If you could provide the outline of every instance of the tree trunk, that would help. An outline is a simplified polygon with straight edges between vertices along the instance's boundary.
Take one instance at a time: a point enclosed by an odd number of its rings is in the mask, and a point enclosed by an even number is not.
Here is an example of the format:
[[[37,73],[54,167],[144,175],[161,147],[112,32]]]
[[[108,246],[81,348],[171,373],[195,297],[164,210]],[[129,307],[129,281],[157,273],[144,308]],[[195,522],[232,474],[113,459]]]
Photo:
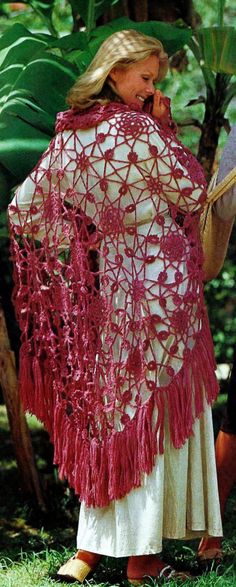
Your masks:
[[[137,2],[132,1],[134,0],[128,0],[128,3],[129,17],[133,20],[138,22],[143,21],[148,21],[149,17],[148,10],[148,0],[140,0]]]
[[[192,0],[177,0],[179,1],[172,0],[168,2],[165,0],[158,0],[158,2],[153,2],[153,0],[140,0],[136,2],[133,0],[122,0],[113,7],[109,8],[97,21],[97,25],[105,24],[115,18],[122,16],[127,16],[131,19],[137,22],[141,21],[156,20],[171,22],[181,19],[190,26],[194,27],[199,20],[198,15],[195,13]]]
[[[0,304],[0,382],[7,411],[10,429],[12,438],[18,467],[21,478],[23,492],[35,497],[39,507],[42,511],[46,511],[45,503],[40,485],[39,478],[35,463],[33,450],[30,435],[25,416],[23,412],[18,393],[18,384],[15,363],[15,356],[11,349],[3,310]]]
[[[168,2],[165,0],[160,0],[157,2],[153,2],[153,0],[148,0],[148,16],[149,20],[157,20],[169,22],[174,22],[180,19],[190,26],[193,26],[193,22],[195,22],[195,13],[193,8],[193,4],[192,0],[169,0]]]

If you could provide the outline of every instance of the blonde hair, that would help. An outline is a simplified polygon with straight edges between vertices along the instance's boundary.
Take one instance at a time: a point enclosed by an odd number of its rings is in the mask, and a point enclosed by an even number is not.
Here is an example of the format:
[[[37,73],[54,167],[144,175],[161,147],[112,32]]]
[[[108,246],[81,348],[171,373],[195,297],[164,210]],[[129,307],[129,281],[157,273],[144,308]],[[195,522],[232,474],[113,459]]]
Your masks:
[[[105,104],[112,100],[119,100],[112,82],[109,78],[110,71],[115,67],[126,69],[134,63],[145,59],[152,55],[156,55],[159,60],[159,71],[157,81],[161,81],[166,75],[168,68],[168,56],[164,51],[162,43],[155,38],[143,34],[135,30],[122,30],[114,33],[103,42],[86,71],[78,79],[69,92],[67,98],[67,103],[75,109],[80,110],[91,106],[96,102]]]

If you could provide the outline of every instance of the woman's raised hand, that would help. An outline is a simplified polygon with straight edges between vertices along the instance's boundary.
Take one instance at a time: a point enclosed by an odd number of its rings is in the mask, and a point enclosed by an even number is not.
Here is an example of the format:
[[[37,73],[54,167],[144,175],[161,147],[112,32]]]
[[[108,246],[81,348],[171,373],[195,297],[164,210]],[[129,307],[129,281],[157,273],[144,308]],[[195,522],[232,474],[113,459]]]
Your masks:
[[[154,94],[153,97],[153,102],[152,115],[159,119],[162,123],[167,123],[169,120],[171,116],[170,109],[170,99],[164,96],[162,92],[158,89],[156,89]]]

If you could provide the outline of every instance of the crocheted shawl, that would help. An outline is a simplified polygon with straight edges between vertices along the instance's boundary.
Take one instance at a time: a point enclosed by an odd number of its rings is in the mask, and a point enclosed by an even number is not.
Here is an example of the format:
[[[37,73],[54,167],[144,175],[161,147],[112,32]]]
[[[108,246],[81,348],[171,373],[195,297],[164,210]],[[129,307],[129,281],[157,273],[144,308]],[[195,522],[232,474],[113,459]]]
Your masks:
[[[122,498],[133,488],[140,486],[144,474],[152,471],[157,455],[164,452],[164,421],[167,417],[173,446],[179,449],[193,432],[193,423],[204,410],[204,402],[212,403],[217,393],[212,343],[203,298],[202,250],[199,241],[198,225],[201,208],[206,196],[206,185],[201,168],[188,149],[179,142],[168,126],[164,128],[150,115],[121,104],[112,103],[107,106],[96,106],[83,113],[65,112],[58,115],[55,137],[30,175],[18,189],[9,210],[15,283],[14,300],[22,335],[19,381],[24,408],[35,414],[46,425],[54,446],[54,460],[59,466],[60,476],[66,478],[87,506],[105,506],[112,500]]]

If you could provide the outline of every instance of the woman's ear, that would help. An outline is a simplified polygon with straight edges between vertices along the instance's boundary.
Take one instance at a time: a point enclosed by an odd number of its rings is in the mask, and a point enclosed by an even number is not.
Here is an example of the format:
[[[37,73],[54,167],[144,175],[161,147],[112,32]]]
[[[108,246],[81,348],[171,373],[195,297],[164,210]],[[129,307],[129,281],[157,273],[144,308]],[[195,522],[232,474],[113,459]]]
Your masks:
[[[115,68],[112,68],[109,74],[109,78],[113,81],[112,82],[116,83],[117,80],[119,75],[119,71],[117,67],[113,67]]]

